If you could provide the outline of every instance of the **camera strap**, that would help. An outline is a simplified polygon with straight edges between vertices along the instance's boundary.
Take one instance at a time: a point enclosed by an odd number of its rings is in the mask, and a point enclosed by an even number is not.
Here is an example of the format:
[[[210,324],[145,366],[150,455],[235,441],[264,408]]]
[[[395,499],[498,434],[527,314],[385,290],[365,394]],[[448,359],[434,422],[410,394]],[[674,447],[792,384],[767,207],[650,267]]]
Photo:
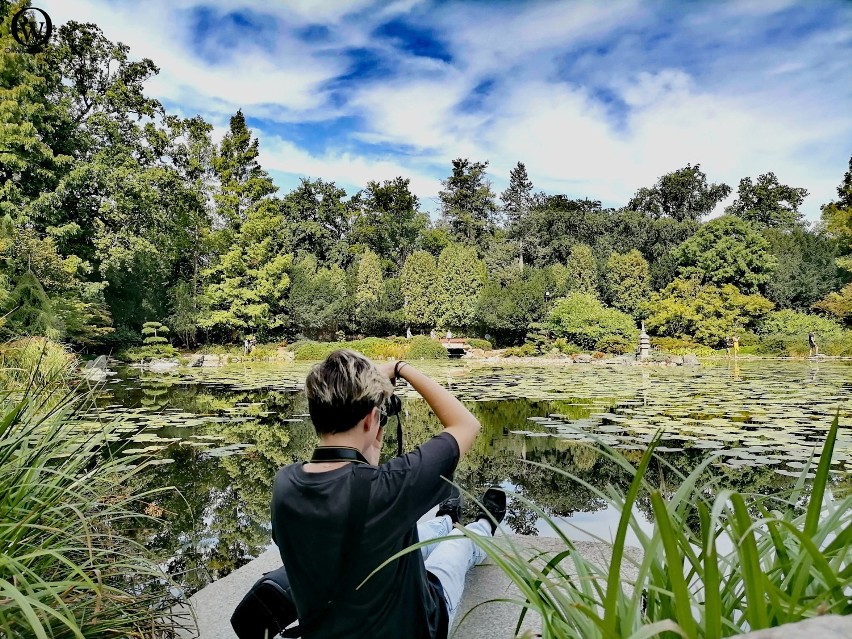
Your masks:
[[[351,462],[363,464],[370,464],[360,451],[352,447],[343,447],[321,446],[314,449],[310,462],[314,463],[331,462]]]
[[[364,466],[369,464],[356,449],[332,447],[318,447],[314,452],[314,458],[310,461],[316,461],[316,452],[324,449],[333,452],[353,451],[362,459],[340,459],[330,460],[324,459],[320,461],[355,461],[356,465],[353,469],[352,489],[346,529],[349,533],[345,539],[341,553],[339,574],[328,600],[321,608],[308,615],[304,620],[299,620],[298,626],[281,631],[280,636],[286,638],[304,637],[306,633],[311,633],[318,628],[341,598],[356,588],[359,583],[355,569],[357,565],[357,553],[360,547],[368,509],[372,475]]]

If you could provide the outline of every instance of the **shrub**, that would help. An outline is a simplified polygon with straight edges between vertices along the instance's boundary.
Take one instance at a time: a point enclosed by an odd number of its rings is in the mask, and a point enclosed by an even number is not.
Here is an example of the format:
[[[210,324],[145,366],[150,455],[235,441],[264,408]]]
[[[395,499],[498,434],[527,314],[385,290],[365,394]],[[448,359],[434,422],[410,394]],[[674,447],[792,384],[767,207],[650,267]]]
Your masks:
[[[843,330],[842,326],[839,322],[819,315],[786,309],[768,313],[759,324],[758,332],[763,335],[783,335],[799,339],[806,343],[810,332],[814,332],[818,338],[823,338],[835,337],[841,334]]]
[[[537,353],[535,345],[527,342],[518,347],[508,347],[503,353],[502,357],[529,357],[534,355]]]
[[[608,336],[598,341],[595,346],[596,350],[601,352],[620,355],[633,352],[636,350],[636,346],[632,344],[625,339],[619,336]]]
[[[615,309],[605,307],[595,296],[587,293],[573,292],[566,297],[558,300],[548,316],[545,326],[557,337],[562,337],[577,344],[584,349],[592,349],[598,341],[606,337],[617,336],[631,342],[636,341],[638,333],[633,320],[629,315]]]
[[[583,352],[577,345],[569,342],[563,338],[558,338],[554,341],[553,346],[562,353],[567,355],[571,355]]]
[[[818,341],[820,352],[824,352],[826,355],[837,356],[852,356],[852,330],[846,330],[841,333],[825,340],[821,345]]]
[[[335,350],[345,347],[338,343],[303,342],[294,348],[295,355],[294,359],[298,361],[307,360],[307,361],[322,360]]]
[[[78,363],[78,359],[62,345],[46,338],[35,337],[18,340],[0,345],[0,381],[7,390],[32,383],[42,385],[53,383],[64,379]]]
[[[34,637],[72,638],[119,637],[174,637],[177,625],[188,625],[188,613],[177,612],[187,605],[155,556],[144,545],[127,537],[130,529],[154,529],[160,524],[153,518],[139,514],[145,504],[168,489],[134,491],[131,483],[144,483],[145,458],[138,455],[103,455],[103,450],[119,433],[120,422],[105,420],[92,431],[83,430],[72,419],[82,404],[93,404],[92,398],[66,392],[47,411],[44,404],[58,398],[51,389],[35,386],[16,401],[7,396],[0,402],[0,511],[0,545],[3,549],[0,573],[0,635],[14,639]]]
[[[139,362],[148,361],[161,358],[175,358],[178,354],[177,349],[170,344],[156,343],[158,344],[146,345],[126,349],[117,353],[116,357],[120,360],[127,362]]]
[[[487,340],[478,338],[467,338],[465,342],[473,348],[485,350],[492,350],[493,346],[491,342]]]
[[[704,357],[716,355],[717,351],[707,346],[698,343],[692,340],[672,337],[655,337],[651,339],[651,344],[663,352],[675,355],[680,355],[693,354]]]
[[[425,336],[415,336],[410,341],[407,352],[404,357],[408,359],[416,360],[429,359],[448,359],[448,351],[441,343]]]
[[[350,349],[361,353],[371,359],[401,359],[405,357],[408,349],[408,339],[397,342],[376,337],[370,337],[360,340],[345,342],[307,342],[295,348],[295,360],[310,361],[321,360],[336,349]],[[444,351],[443,347],[436,343]]]

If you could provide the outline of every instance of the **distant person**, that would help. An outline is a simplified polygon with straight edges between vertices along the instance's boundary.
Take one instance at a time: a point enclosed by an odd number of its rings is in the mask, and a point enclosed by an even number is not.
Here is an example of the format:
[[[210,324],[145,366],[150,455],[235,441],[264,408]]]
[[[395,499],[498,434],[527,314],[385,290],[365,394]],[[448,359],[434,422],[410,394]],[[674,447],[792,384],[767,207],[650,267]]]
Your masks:
[[[432,340],[436,339],[436,332],[433,328],[430,333],[430,337]]]
[[[491,339],[491,337],[489,333],[486,333],[484,337],[486,341],[490,341]]]
[[[412,333],[410,329],[410,327],[408,327],[406,333],[406,337],[407,339],[411,339],[412,337]]]
[[[449,328],[446,334],[446,338],[449,342],[453,337],[453,335],[450,329],[449,331]]]
[[[818,356],[818,347],[815,338],[815,332],[810,332],[808,337],[809,343],[809,356]]]
[[[250,343],[248,338],[244,338],[244,355],[246,355],[249,353]]]
[[[730,335],[728,335],[725,340],[726,356],[730,358],[731,351],[733,344],[733,343],[732,339]]]
[[[735,359],[737,358],[739,350],[739,337],[737,336],[733,336],[732,341],[733,354]]]

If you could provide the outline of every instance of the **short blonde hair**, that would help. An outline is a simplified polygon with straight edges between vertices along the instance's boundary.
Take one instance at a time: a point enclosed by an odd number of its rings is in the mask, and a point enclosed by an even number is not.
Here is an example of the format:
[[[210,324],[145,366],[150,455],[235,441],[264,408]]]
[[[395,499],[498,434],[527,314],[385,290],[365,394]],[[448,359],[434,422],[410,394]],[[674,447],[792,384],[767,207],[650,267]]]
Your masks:
[[[313,367],[306,378],[305,389],[308,401],[309,413],[318,434],[331,434],[350,430],[374,408],[383,404],[393,391],[393,387],[388,377],[382,374],[370,360],[361,354],[349,349],[340,349],[333,352],[322,362]]]

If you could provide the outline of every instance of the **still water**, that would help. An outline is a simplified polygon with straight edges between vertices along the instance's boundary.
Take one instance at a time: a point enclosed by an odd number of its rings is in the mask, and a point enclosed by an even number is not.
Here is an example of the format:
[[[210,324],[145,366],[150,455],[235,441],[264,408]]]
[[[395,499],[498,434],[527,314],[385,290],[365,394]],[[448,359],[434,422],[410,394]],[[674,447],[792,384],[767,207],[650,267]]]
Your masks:
[[[835,414],[840,411],[841,427],[833,464],[835,491],[852,488],[852,362],[760,361],[744,362],[709,361],[699,368],[658,368],[555,364],[539,366],[460,361],[422,364],[418,366],[461,398],[484,426],[479,439],[456,473],[457,482],[476,496],[488,485],[500,484],[539,505],[575,538],[612,537],[619,517],[589,488],[538,463],[567,471],[596,488],[628,485],[631,476],[600,451],[601,442],[612,446],[635,464],[658,429],[665,433],[648,476],[666,492],[710,453],[718,456],[710,474],[722,486],[748,492],[769,493],[790,489],[814,451],[818,449]],[[165,375],[126,369],[106,386],[89,420],[120,419],[120,430],[130,442],[125,451],[156,454],[158,463],[145,474],[145,488],[176,488],[150,498],[150,511],[163,519],[163,527],[142,532],[147,543],[167,558],[168,569],[191,593],[250,561],[269,546],[269,503],[272,478],[279,466],[308,458],[316,441],[302,388],[308,363],[232,365],[213,369],[188,369]],[[403,399],[404,444],[409,449],[441,430],[424,401],[408,386],[397,390]],[[526,534],[553,534],[535,512],[515,499],[505,522],[511,531]],[[386,435],[385,454],[396,450],[394,418]],[[643,520],[649,522],[647,500],[639,499],[638,510]]]

